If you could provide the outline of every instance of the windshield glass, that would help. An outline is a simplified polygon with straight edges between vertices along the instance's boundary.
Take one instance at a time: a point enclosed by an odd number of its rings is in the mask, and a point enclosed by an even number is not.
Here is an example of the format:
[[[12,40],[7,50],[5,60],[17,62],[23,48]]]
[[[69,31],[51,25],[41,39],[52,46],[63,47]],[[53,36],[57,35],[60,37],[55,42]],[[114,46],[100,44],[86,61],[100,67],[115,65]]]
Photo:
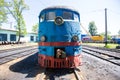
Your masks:
[[[48,12],[46,15],[46,20],[54,20],[55,18],[55,12]]]
[[[45,18],[45,17],[44,13],[42,16],[41,14],[40,21],[41,22],[43,22]]]
[[[74,14],[74,19],[75,21],[79,21],[79,18],[77,14]]]
[[[70,12],[69,12],[64,11],[63,14],[63,19],[70,19],[71,21],[72,17],[72,13]]]

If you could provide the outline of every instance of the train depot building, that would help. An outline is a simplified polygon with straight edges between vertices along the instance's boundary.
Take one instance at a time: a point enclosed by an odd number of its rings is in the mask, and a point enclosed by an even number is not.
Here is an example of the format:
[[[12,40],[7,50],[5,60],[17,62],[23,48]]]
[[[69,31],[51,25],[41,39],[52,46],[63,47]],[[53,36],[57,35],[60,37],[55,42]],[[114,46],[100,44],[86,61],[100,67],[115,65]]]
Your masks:
[[[17,42],[18,40],[18,36],[16,35],[17,31],[17,30],[10,29],[6,29],[0,28],[0,42],[5,42],[3,41],[10,42]],[[23,42],[36,42],[38,37],[37,38],[37,33],[28,33],[24,36],[21,36],[21,37],[20,41]]]

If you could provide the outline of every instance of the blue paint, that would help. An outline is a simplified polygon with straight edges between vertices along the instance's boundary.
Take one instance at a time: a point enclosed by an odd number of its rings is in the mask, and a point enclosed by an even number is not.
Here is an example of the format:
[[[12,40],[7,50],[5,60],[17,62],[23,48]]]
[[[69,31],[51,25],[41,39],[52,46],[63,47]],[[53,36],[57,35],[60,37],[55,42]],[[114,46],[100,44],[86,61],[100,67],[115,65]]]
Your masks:
[[[81,51],[82,47],[80,46],[73,46],[75,47],[71,46],[67,46],[66,47],[64,46],[60,46],[62,47],[58,47],[59,48],[65,48],[65,52],[67,53],[67,56],[72,56],[76,55],[81,54]],[[39,48],[39,53],[42,54],[49,56],[54,56],[55,50],[54,52],[54,48],[57,48],[57,47],[47,46],[39,46],[38,50]]]
[[[73,20],[75,19],[69,20],[64,20],[63,18],[64,22],[64,23],[60,25],[56,25],[54,21],[55,20],[45,20],[46,18],[46,16],[43,17],[45,18],[44,21],[40,22],[39,23],[39,34],[38,32],[39,38],[39,42],[41,42],[40,40],[41,36],[45,36],[46,37],[46,41],[44,42],[74,42],[72,38],[74,35],[78,36],[79,40],[78,39],[79,43],[81,41],[81,37],[80,22],[78,21]],[[74,56],[80,54],[81,52],[82,47],[80,46],[61,46],[57,47],[53,46],[39,46],[39,54],[43,54],[49,56],[54,56],[55,54],[55,48],[64,48],[66,53],[67,53],[67,56]],[[45,9],[42,11],[41,12],[39,18],[43,15],[44,15],[49,12],[55,12],[56,16],[57,18],[57,16],[61,16],[62,18],[63,14],[63,11],[70,12],[72,13],[72,18],[74,18],[74,17],[73,13],[74,14],[78,15],[78,19],[80,20],[80,16],[78,12],[75,11],[70,9],[58,8],[51,8],[49,9]]]
[[[81,36],[80,29],[79,25],[81,25],[77,22],[69,21],[70,22],[67,21],[65,22],[64,23],[64,24],[59,26],[54,24],[54,22],[42,22],[40,25],[40,27],[39,34],[40,32],[39,36],[39,40],[41,36],[45,35],[47,38],[47,42],[62,42],[65,41],[63,42],[67,41],[74,42],[72,40],[72,36],[77,35],[79,38],[81,42]]]

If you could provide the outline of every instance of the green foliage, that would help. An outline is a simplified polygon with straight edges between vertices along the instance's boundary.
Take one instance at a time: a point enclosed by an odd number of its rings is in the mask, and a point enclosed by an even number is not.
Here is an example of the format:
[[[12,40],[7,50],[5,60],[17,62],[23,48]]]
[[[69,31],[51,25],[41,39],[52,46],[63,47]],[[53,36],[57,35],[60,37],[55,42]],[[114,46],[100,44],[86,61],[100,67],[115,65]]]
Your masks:
[[[20,35],[23,36],[27,34],[26,26],[25,21],[24,21],[23,17],[20,18],[23,19],[23,20],[20,20],[20,26],[18,26],[19,24],[16,26],[19,31],[18,30],[17,34],[18,36],[20,31]],[[20,29],[21,30],[19,30],[19,29]]]
[[[105,48],[111,48],[111,45],[106,45]]]
[[[97,28],[94,21],[93,21],[89,23],[89,28],[88,29],[90,33],[92,36],[97,35]]]
[[[6,4],[4,0],[0,0],[0,25],[4,22],[8,21],[7,20],[7,11],[4,6],[6,6]]]
[[[105,48],[114,49],[119,45],[117,44],[107,44],[105,47]]]
[[[11,2],[9,2],[10,6],[8,7],[6,7],[9,12],[13,17],[16,21],[17,25],[18,26],[16,26],[18,30],[17,35],[19,36],[18,43],[20,40],[20,36],[22,35],[23,36],[27,33],[26,28],[25,22],[23,17],[22,12],[27,9],[28,9],[28,7],[24,2],[24,0],[11,0]]]
[[[111,40],[111,36],[109,35],[107,35],[107,39],[110,40]]]
[[[32,26],[32,31],[36,33],[37,33],[38,29],[38,23]]]
[[[107,40],[111,40],[111,35],[110,37],[111,32],[109,30],[107,33]],[[105,32],[103,32],[99,34],[102,35],[104,38],[105,36]]]
[[[118,47],[118,44],[112,44],[108,43],[106,47],[104,43],[83,43],[83,45],[86,45],[98,47],[104,47],[112,49],[115,49],[117,45]]]

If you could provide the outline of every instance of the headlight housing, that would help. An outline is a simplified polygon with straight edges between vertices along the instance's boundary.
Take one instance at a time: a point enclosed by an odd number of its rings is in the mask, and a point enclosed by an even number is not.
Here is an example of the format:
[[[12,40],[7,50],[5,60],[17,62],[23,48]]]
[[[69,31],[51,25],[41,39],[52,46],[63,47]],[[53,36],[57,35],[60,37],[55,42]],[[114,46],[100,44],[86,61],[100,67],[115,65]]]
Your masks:
[[[76,35],[75,35],[72,37],[73,41],[78,41],[79,39],[80,38]]]
[[[43,42],[46,41],[46,37],[45,36],[41,36],[40,40]]]
[[[55,23],[56,25],[60,25],[64,23],[63,18],[59,16],[58,15],[55,19]]]

